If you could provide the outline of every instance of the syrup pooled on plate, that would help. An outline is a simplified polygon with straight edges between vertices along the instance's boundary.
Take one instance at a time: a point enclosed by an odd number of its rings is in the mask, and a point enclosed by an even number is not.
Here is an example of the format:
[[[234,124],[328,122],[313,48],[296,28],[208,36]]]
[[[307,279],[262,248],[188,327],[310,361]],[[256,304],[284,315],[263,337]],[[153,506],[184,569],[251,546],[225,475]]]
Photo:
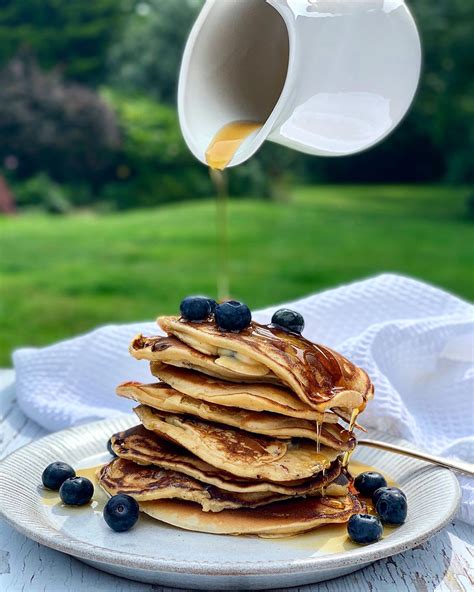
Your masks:
[[[59,492],[40,487],[40,494],[43,505],[50,506],[56,506],[64,508],[65,512],[70,512],[71,507],[73,512],[88,510],[92,509],[93,512],[102,515],[103,509],[107,501],[108,497],[99,485],[96,473],[97,471],[102,465],[98,465],[93,467],[81,468],[76,471],[76,475],[79,477],[84,477],[90,480],[94,487],[94,493],[92,499],[89,503],[82,506],[73,507],[64,505],[59,496]]]
[[[274,539],[274,543],[290,545],[295,548],[310,550],[326,554],[333,554],[360,548],[359,544],[352,542],[347,533],[347,523],[340,524],[332,524],[320,527],[307,533],[286,538]],[[381,473],[385,478],[389,487],[398,487],[396,481],[385,472],[366,464],[354,460],[349,462],[349,471],[354,478],[361,473],[373,471]],[[376,515],[371,499],[362,496],[358,496],[366,505],[366,513]],[[399,527],[384,525],[384,532],[382,540],[386,538]]]
[[[238,149],[247,138],[261,127],[261,123],[246,121],[237,121],[224,125],[212,139],[206,152],[206,161],[210,168],[210,175],[216,191],[217,200],[216,204],[218,243],[218,274],[217,287],[218,299],[222,300],[229,297],[230,292],[229,285],[228,254],[227,212],[228,190],[227,179],[223,171],[228,165]]]

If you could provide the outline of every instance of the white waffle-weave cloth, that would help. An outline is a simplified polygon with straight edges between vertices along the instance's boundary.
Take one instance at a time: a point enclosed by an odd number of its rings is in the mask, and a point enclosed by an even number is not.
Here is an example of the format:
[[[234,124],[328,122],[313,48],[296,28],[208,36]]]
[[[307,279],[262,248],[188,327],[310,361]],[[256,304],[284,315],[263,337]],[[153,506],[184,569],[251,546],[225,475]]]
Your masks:
[[[474,461],[474,306],[446,292],[416,280],[390,274],[383,275],[325,291],[284,305],[300,312],[305,318],[305,337],[336,349],[367,371],[375,384],[375,397],[364,412],[363,424],[402,437],[433,454]],[[56,430],[129,411],[134,402],[114,396],[115,385],[127,380],[152,382],[147,362],[134,360],[128,353],[128,343],[138,333],[153,335],[161,333],[155,323],[143,323],[104,326],[84,335],[43,348],[18,349],[13,355],[18,403],[26,415],[48,430]],[[460,477],[463,495],[460,518],[474,525],[474,481]],[[254,313],[254,319],[267,323],[279,305]]]

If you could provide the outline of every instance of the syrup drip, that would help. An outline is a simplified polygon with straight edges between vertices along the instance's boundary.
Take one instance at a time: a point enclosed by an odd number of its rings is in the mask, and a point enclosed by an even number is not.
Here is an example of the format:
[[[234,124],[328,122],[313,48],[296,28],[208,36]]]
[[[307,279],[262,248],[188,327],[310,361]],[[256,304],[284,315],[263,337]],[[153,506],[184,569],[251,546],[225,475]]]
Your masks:
[[[355,408],[352,412],[350,421],[348,429],[348,431],[352,432],[354,428],[356,421],[357,418],[360,412],[359,409]]]
[[[351,417],[348,428],[348,431],[352,433],[356,424],[356,420],[360,412],[361,411],[357,408],[352,411]],[[346,468],[348,464],[351,456],[352,455],[354,450],[350,451],[346,451],[343,456],[342,466]]]
[[[206,152],[206,161],[210,168],[210,176],[216,191],[216,209],[218,252],[218,266],[217,289],[218,300],[225,300],[230,294],[228,244],[228,223],[227,219],[228,187],[228,179],[223,170],[228,166],[238,149],[247,137],[261,127],[261,123],[246,121],[236,121],[223,126],[212,139]]]
[[[230,295],[229,264],[228,229],[228,218],[227,214],[228,194],[228,181],[227,174],[221,170],[210,168],[210,176],[216,191],[216,225],[218,249],[217,293],[218,301],[222,301],[228,299]]]
[[[317,452],[319,455],[320,451],[320,440],[321,434],[322,424],[320,421],[316,421],[316,446]]]

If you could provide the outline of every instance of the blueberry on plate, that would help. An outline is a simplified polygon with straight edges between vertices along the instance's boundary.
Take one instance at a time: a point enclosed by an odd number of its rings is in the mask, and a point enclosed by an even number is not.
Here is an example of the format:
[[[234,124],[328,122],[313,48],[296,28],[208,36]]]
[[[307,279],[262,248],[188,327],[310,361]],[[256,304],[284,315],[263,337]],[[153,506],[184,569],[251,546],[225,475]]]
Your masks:
[[[108,501],[103,512],[104,519],[110,528],[117,532],[123,532],[132,528],[138,520],[139,514],[139,506],[135,499],[128,495],[124,494],[119,494],[111,497]]]
[[[375,507],[378,500],[381,494],[385,492],[391,492],[395,491],[398,492],[406,498],[406,496],[404,492],[400,489],[396,487],[381,487],[376,490],[375,491],[372,496],[372,500],[374,507]]]
[[[399,525],[404,523],[407,515],[407,502],[406,497],[402,492],[393,490],[391,491],[383,491],[378,497],[375,507],[377,513],[383,523],[391,525]]]
[[[367,514],[354,514],[349,520],[347,530],[348,530],[348,534],[352,541],[359,544],[368,544],[373,543],[381,539],[383,532],[383,527],[378,517]]]
[[[63,462],[53,462],[45,468],[42,474],[42,483],[46,488],[57,491],[65,480],[75,476],[76,474],[73,468],[69,465]]]
[[[359,474],[355,479],[354,484],[357,490],[362,496],[366,496],[371,497],[375,491],[379,488],[388,486],[385,479],[380,473],[373,471],[369,471]]]
[[[272,324],[290,332],[297,333],[301,334],[304,328],[304,320],[302,315],[298,312],[283,308],[276,311],[273,315],[271,320]]]
[[[76,506],[84,505],[90,502],[94,492],[94,487],[91,481],[84,477],[72,477],[63,482],[59,490],[59,496],[64,504]]]
[[[208,318],[212,311],[211,299],[200,296],[190,296],[183,299],[180,305],[180,311],[183,318],[189,321],[202,321]]]
[[[215,317],[217,325],[220,329],[227,331],[239,331],[249,326],[251,319],[251,312],[247,305],[237,301],[232,300],[216,305],[215,313]]]
[[[113,449],[112,446],[112,440],[110,437],[109,440],[107,442],[107,449],[111,456],[116,457],[117,457],[117,455]]]

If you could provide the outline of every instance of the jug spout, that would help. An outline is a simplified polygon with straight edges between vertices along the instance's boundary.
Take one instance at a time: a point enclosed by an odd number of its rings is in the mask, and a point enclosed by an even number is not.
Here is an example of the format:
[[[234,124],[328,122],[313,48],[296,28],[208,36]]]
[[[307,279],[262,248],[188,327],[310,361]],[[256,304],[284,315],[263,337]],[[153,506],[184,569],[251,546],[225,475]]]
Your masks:
[[[260,122],[261,127],[242,144],[230,164],[235,165],[247,160],[268,139],[300,151],[320,156],[338,156],[356,153],[378,143],[396,127],[407,111],[416,92],[421,66],[421,49],[418,33],[413,19],[403,0],[241,0],[234,2],[223,0],[208,0],[194,25],[184,53],[179,82],[178,107],[183,137],[197,158],[205,163],[205,151],[214,134],[224,125],[240,120]]]
[[[225,125],[237,121],[259,122],[262,126],[245,140],[231,161],[230,166],[236,165],[248,159],[261,145],[268,136],[273,126],[273,113],[282,93],[287,76],[289,52],[289,40],[286,24],[278,10],[265,0],[241,0],[234,2],[223,0],[207,0],[190,34],[183,56],[179,79],[178,94],[178,110],[181,129],[185,140],[195,156],[204,163],[206,150],[215,133]]]

